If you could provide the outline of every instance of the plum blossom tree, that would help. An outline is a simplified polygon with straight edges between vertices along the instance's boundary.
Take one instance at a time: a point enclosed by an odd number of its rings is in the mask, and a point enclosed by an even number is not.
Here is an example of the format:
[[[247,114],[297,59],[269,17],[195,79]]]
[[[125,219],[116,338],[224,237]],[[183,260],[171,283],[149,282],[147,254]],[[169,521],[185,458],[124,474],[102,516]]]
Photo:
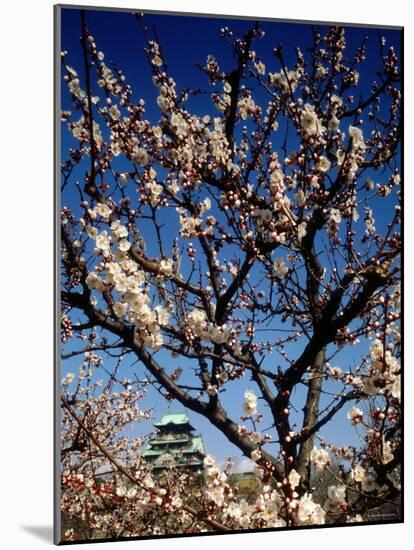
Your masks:
[[[74,109],[62,112],[62,120],[78,142],[62,164],[62,187],[79,198],[61,209],[62,286],[61,299],[63,358],[84,356],[79,376],[67,375],[62,383],[62,510],[83,520],[85,538],[337,523],[400,518],[401,397],[400,392],[400,232],[399,189],[401,74],[396,50],[380,39],[377,79],[363,94],[358,85],[365,58],[365,40],[355,53],[347,49],[345,29],[337,26],[313,32],[313,43],[307,51],[297,48],[295,65],[288,67],[282,46],[275,46],[273,67],[266,67],[257,51],[264,33],[256,23],[242,36],[224,27],[220,33],[234,57],[234,69],[226,73],[212,55],[199,68],[206,76],[206,90],[179,89],[167,67],[168,54],[146,27],[145,16],[133,15],[146,41],[145,55],[151,70],[160,119],[148,121],[144,100],[135,101],[125,74],[100,51],[81,13],[82,68],[72,68],[68,51],[62,51],[62,72]],[[230,467],[222,472],[209,455],[205,461],[205,481],[188,496],[189,473],[174,470],[156,483],[140,452],[144,440],[125,437],[126,425],[149,418],[150,412],[138,406],[150,382],[166,400],[174,400],[205,418],[256,465],[261,482],[254,499],[240,499],[228,482]],[[360,447],[331,445],[320,433],[344,409],[359,435]],[[226,412],[226,389],[237,385],[243,377],[250,385],[240,402],[241,423]],[[191,113],[191,98],[203,92],[212,102],[205,116]],[[356,349],[346,369],[330,366],[337,352]],[[321,502],[313,495],[315,474],[331,481]],[[128,379],[118,377],[119,366],[127,356],[137,359]],[[84,169],[84,182],[73,182],[72,171]],[[112,474],[104,484],[97,481],[105,466]],[[96,370],[107,373],[106,381],[96,380]],[[106,371],[107,358],[117,365]],[[114,168],[121,158],[125,169]],[[322,398],[332,397],[322,408]],[[148,378],[142,383],[142,367]]]

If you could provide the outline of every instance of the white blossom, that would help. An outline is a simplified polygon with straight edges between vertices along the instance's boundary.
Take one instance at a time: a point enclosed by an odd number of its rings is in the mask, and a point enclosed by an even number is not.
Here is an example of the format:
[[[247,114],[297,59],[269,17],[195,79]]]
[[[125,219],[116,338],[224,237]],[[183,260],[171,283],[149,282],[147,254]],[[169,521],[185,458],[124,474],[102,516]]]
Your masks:
[[[320,156],[319,160],[316,167],[320,172],[325,173],[331,168],[331,162],[324,156]]]
[[[111,119],[116,121],[120,119],[121,113],[117,105],[113,105],[109,110],[109,114],[111,118]]]
[[[356,407],[352,407],[349,411],[347,415],[348,419],[351,420],[352,424],[357,424],[361,422],[363,417],[363,411]]]
[[[326,466],[330,464],[329,456],[327,452],[323,449],[315,447],[314,446],[310,454],[310,459],[314,464],[317,470],[321,470]]]
[[[282,258],[278,258],[274,260],[273,267],[273,273],[276,278],[280,279],[284,279],[285,275],[287,274],[289,270],[287,266],[285,264],[283,259]]]
[[[305,104],[304,108],[301,113],[300,120],[303,131],[305,136],[310,137],[319,137],[323,131],[323,127],[317,115],[313,106],[309,104]]]
[[[249,416],[256,414],[257,410],[257,397],[252,390],[246,390],[244,394],[244,396],[246,400],[243,405],[243,409],[245,413]]]
[[[306,222],[302,222],[298,225],[297,232],[299,242],[301,242],[301,241],[306,234],[307,232],[307,226]]]
[[[298,485],[299,485],[301,476],[298,473],[295,469],[292,469],[290,473],[289,474],[288,479],[289,483],[294,490]]]
[[[325,512],[320,505],[315,503],[312,498],[312,495],[306,493],[300,499],[296,513],[298,519],[299,525],[320,525],[325,523]]]

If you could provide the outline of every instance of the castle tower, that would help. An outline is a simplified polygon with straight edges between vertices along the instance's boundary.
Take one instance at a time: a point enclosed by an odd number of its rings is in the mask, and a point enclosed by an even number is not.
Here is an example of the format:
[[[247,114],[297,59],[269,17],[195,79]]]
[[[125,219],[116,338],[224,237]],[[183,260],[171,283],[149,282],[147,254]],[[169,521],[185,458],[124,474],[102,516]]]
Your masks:
[[[165,413],[160,422],[153,424],[157,429],[156,433],[152,436],[144,453],[144,458],[153,465],[153,470],[155,474],[159,473],[167,468],[178,467],[187,468],[194,472],[201,472],[203,468],[203,461],[205,454],[204,446],[201,435],[194,434],[194,429],[190,424],[188,416],[186,412],[178,413]]]

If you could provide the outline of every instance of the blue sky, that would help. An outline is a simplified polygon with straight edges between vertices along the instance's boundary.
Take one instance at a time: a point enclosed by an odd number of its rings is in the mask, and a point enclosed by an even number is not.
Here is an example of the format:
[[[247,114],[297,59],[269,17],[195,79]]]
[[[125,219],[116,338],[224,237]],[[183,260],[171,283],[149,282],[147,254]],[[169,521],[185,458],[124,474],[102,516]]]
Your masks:
[[[243,33],[252,25],[250,21],[147,14],[144,19],[150,30],[156,25],[159,41],[166,55],[169,71],[177,83],[177,91],[186,86],[207,88],[206,77],[194,66],[195,61],[204,64],[208,54],[213,54],[223,70],[231,70],[234,65],[230,50],[219,36],[220,27],[227,26],[233,31]],[[150,70],[145,59],[143,51],[145,43],[135,18],[130,13],[92,10],[86,13],[88,28],[94,37],[99,50],[105,52],[105,61],[114,60],[123,71],[132,87],[135,101],[143,97],[146,101],[146,117],[155,124],[160,116]],[[281,42],[287,66],[292,66],[295,58],[294,53],[297,46],[304,48],[312,43],[312,28],[310,24],[295,24],[271,22],[262,22],[261,27],[266,33],[265,38],[256,42],[254,47],[270,72],[278,71],[279,67],[271,50]],[[378,39],[379,33],[378,29],[346,28],[347,52],[351,53],[359,46],[364,35],[368,35],[367,50],[367,59],[360,77],[362,95],[368,94],[370,84],[380,63],[378,52]],[[81,31],[79,9],[62,9],[62,39],[61,48],[69,52],[67,63],[77,70],[82,81],[83,75],[83,64],[79,39]],[[240,452],[203,418],[190,412],[192,423],[203,436],[207,450],[221,460],[229,455],[240,456]],[[358,444],[358,437],[346,418],[347,406],[323,430],[322,435],[334,444]],[[229,388],[223,396],[225,407],[236,422],[242,413],[241,406],[245,389],[253,387],[247,374],[242,381]],[[341,351],[331,364],[345,369],[357,362],[367,347],[363,341],[361,345]],[[193,114],[218,116],[208,97],[202,95],[189,101]],[[378,231],[384,226],[395,203],[393,197],[375,204]],[[166,404],[155,391],[150,389],[145,404],[155,408],[154,415],[159,418],[166,408]],[[66,204],[78,213],[78,196],[70,184],[62,195],[62,206]],[[67,158],[67,148],[77,144],[63,124],[62,129],[62,162]],[[178,365],[189,366],[189,362],[180,359],[176,364],[166,352],[159,352],[156,357],[161,364],[165,364],[172,370]],[[381,30],[381,35],[386,37],[388,43],[399,49],[399,32],[395,30]],[[76,360],[64,361],[62,372],[74,371],[81,363]],[[62,108],[72,110],[72,105],[64,84],[62,90]],[[84,162],[72,175],[71,182],[82,179],[87,167]],[[149,432],[147,426],[136,426],[131,435]],[[163,221],[171,229],[177,222],[166,217]],[[301,354],[300,346],[290,348],[293,356]],[[134,361],[126,359],[123,370],[128,377],[128,365]],[[182,410],[181,406],[174,401],[169,410]],[[124,167],[120,158],[116,167],[120,172]],[[275,360],[271,357],[266,359],[266,364],[271,365]],[[151,236],[142,228],[144,236],[150,241]],[[303,389],[298,388],[298,398],[303,397]],[[374,181],[378,181],[379,175],[372,174]],[[277,150],[277,135],[273,141]],[[262,428],[269,426],[264,421]]]

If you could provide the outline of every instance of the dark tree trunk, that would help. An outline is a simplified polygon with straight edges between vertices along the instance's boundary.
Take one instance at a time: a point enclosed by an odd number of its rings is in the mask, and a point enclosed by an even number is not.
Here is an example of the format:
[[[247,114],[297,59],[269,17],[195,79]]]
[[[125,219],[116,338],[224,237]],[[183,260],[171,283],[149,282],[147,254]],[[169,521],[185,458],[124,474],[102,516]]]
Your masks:
[[[303,409],[304,415],[303,428],[312,428],[317,421],[319,412],[319,404],[323,378],[322,377],[326,356],[324,348],[316,355],[312,369],[312,377],[310,381],[306,403]],[[302,485],[305,490],[310,490],[310,476],[311,472],[310,455],[314,442],[314,433],[302,442],[299,451],[297,461],[297,470],[301,477]]]

